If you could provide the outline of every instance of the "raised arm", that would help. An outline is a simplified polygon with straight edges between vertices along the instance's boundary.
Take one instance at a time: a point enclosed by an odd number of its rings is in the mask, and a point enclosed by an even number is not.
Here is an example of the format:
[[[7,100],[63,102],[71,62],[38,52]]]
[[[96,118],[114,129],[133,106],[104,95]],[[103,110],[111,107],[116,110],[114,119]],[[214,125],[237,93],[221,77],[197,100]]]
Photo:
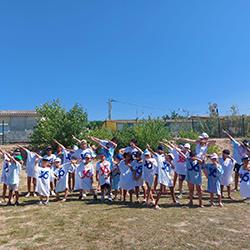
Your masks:
[[[131,147],[132,146],[138,150],[139,152],[143,153],[142,149],[138,147],[138,146],[133,143],[131,143]]]
[[[197,143],[197,140],[195,140],[187,138],[178,138],[177,141],[181,141],[187,143],[194,143],[192,144]]]
[[[151,154],[156,155],[156,152],[151,148],[149,144],[147,144],[147,148],[150,152]]]
[[[72,136],[74,140],[76,140],[80,145],[81,141],[81,140],[77,138],[73,135]]]
[[[236,140],[227,132],[228,131],[222,130],[223,134],[224,132],[226,136],[227,135],[228,138],[232,141],[236,142],[237,144],[237,140]]]
[[[63,149],[66,149],[65,146],[60,143],[55,139],[53,139],[54,142]]]
[[[101,147],[107,150],[109,149],[104,145],[102,144],[101,140],[95,137],[91,136],[87,137],[92,140],[92,141],[96,143]]]

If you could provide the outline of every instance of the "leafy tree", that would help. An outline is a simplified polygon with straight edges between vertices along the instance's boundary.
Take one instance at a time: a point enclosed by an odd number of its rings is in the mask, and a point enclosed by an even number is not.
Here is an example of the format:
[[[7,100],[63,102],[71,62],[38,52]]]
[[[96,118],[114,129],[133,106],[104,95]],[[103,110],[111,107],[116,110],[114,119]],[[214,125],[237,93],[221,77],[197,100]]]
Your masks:
[[[73,141],[72,134],[79,136],[82,136],[87,133],[86,127],[87,125],[87,114],[80,105],[76,104],[68,111],[63,108],[59,100],[53,100],[55,101],[45,103],[41,107],[37,107],[36,110],[39,116],[38,122],[34,129],[33,133],[31,136],[31,143],[34,147],[39,148],[43,148],[48,145],[53,143],[53,139],[56,139],[63,143],[65,146],[69,146],[73,145]]]

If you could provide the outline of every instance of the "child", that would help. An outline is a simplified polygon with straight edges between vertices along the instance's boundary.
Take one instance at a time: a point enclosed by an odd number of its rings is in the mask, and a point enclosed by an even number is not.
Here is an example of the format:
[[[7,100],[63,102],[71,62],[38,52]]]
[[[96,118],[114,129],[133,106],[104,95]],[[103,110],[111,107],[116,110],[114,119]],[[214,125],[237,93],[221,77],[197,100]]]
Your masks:
[[[133,138],[134,139],[131,139],[129,146],[125,147],[127,148],[121,149],[122,154],[123,153],[129,153],[131,154],[133,159],[135,159],[135,156],[136,152],[141,151],[139,150],[138,149],[137,144],[137,140]]]
[[[176,200],[171,173],[171,169],[175,168],[174,167],[173,165],[174,155],[170,153],[166,155],[165,154],[165,158],[163,162],[160,155],[157,156],[158,170],[158,182],[160,185],[160,189],[155,202],[155,209],[159,210],[160,208],[158,204],[161,196],[164,191],[164,188],[169,187],[171,193],[172,199],[174,204],[178,203]]]
[[[178,147],[169,142],[165,140],[166,142],[167,143],[165,145],[169,148],[171,153],[173,153],[174,157],[174,171],[175,169],[174,178],[174,188],[178,177],[179,185],[179,194],[178,198],[180,199],[182,198],[183,188],[183,183],[186,177],[187,169],[187,164],[186,159],[188,158],[190,150],[191,147],[189,143],[187,143],[183,146]]]
[[[15,193],[15,197],[16,201],[15,200],[15,205],[19,205],[19,193],[18,189],[20,178],[19,176],[21,171],[21,165],[22,157],[19,155],[17,155],[13,157],[10,155],[6,153],[6,154],[9,159],[10,163],[7,174],[7,180],[8,184],[9,192],[8,202],[7,205],[11,205],[11,200],[13,195],[13,191]]]
[[[207,180],[208,178],[208,184],[207,189],[210,194],[210,202],[211,206],[214,206],[214,194],[217,194],[218,198],[219,206],[222,207],[223,207],[222,201],[221,190],[221,184],[220,179],[223,173],[223,171],[222,167],[218,162],[218,155],[215,153],[213,153],[210,157],[212,163],[207,164],[205,165]]]
[[[91,155],[92,158],[95,158],[95,154],[94,156],[93,151],[90,147],[88,147],[87,141],[84,139],[80,140],[78,139],[74,136],[72,137],[79,143],[80,147],[80,148],[76,150],[73,154],[73,156],[77,157],[78,161],[78,163],[79,163],[85,159],[85,155],[87,154]]]
[[[86,191],[90,191],[93,195],[95,200],[97,198],[96,194],[93,188],[93,184],[94,168],[92,160],[92,155],[88,154],[85,154],[85,158],[83,160],[76,169],[75,174],[75,190],[80,190],[79,199],[80,200],[86,197]]]
[[[55,169],[55,174],[57,178],[56,188],[55,189],[57,197],[57,201],[58,200],[60,199],[59,194],[60,192],[64,192],[64,198],[61,200],[64,202],[66,201],[69,191],[69,187],[68,183],[69,173],[72,173],[76,167],[77,159],[72,158],[71,162],[60,165],[60,161],[55,161],[58,162],[57,167],[56,171]]]
[[[226,149],[222,151],[222,157],[219,162],[223,169],[223,173],[221,177],[221,194],[223,199],[223,190],[225,185],[227,188],[228,198],[232,200],[231,193],[231,184],[233,180],[233,178],[232,178],[234,166],[236,162],[230,155],[230,151]]]
[[[243,140],[242,142],[238,141],[234,138],[227,132],[224,129],[223,131],[228,137],[231,141],[233,146],[233,158],[234,158],[236,162],[234,167],[235,177],[235,186],[234,191],[238,191],[239,173],[242,163],[242,158],[246,157],[245,156],[250,154],[249,145],[249,144],[248,140]]]
[[[110,173],[111,175],[111,166],[110,162],[106,160],[106,158],[104,154],[101,154],[100,156],[100,160],[96,165],[96,179],[99,183],[101,188],[101,201],[104,201],[105,197],[105,193],[108,193],[108,199],[110,202],[112,201],[111,192]]]
[[[27,181],[27,191],[28,191],[25,197],[28,198],[31,194],[31,183],[33,183],[33,196],[36,197],[35,188],[36,190],[36,184],[35,167],[35,163],[37,158],[39,159],[43,158],[38,154],[36,153],[31,151],[24,147],[19,145],[19,148],[25,151],[27,155],[26,165]]]
[[[47,205],[49,203],[50,189],[50,185],[51,175],[53,175],[52,170],[51,171],[49,160],[46,158],[42,158],[41,165],[42,166],[38,166],[38,162],[36,162],[36,172],[37,180],[36,191],[39,195],[39,200],[40,198],[39,205],[45,204],[43,205]],[[45,201],[43,200],[45,197]]]
[[[189,205],[192,206],[193,204],[194,191],[195,185],[198,194],[199,202],[199,207],[203,207],[202,200],[202,188],[201,190],[202,184],[202,165],[203,161],[199,158],[195,156],[195,153],[191,152],[187,160],[187,174],[186,179],[188,183],[189,193]]]
[[[131,164],[133,159],[131,153],[124,153],[123,158],[124,156],[124,160],[123,160],[119,163],[120,177],[119,186],[122,190],[123,198],[124,203],[126,201],[126,197],[128,191],[129,192],[130,198],[130,202],[132,202],[132,195],[135,184],[134,186],[133,171],[133,169]]]
[[[10,163],[8,158],[5,152],[0,149],[0,153],[2,153],[3,157],[2,172],[1,179],[1,183],[3,183],[3,189],[2,196],[3,202],[5,202],[8,184],[7,174],[8,174]]]
[[[250,157],[246,156],[242,158],[242,161],[243,163],[239,171],[240,177],[240,196],[245,199],[249,199],[250,197],[250,173],[249,158]]]
[[[143,181],[142,177],[143,165],[142,154],[139,150],[135,155],[135,159],[131,164],[133,168],[133,176],[135,184],[135,191],[136,197],[138,204],[140,201],[139,197],[140,187],[141,187],[143,191],[143,201],[146,202],[146,191],[143,185]]]
[[[156,204],[155,203],[152,192],[153,182],[154,184],[155,168],[157,167],[157,163],[155,159],[152,156],[149,150],[145,150],[143,154],[143,167],[142,178],[145,182],[147,187],[147,193],[146,202],[148,206],[149,204],[149,200],[151,200],[151,203],[154,204]]]
[[[111,188],[114,192],[114,196],[113,200],[115,200],[117,199],[118,191],[120,191],[120,201],[122,196],[121,191],[119,188],[118,184],[119,184],[120,177],[119,164],[123,158],[124,157],[120,154],[117,154],[114,161],[113,160],[113,165],[111,171]]]

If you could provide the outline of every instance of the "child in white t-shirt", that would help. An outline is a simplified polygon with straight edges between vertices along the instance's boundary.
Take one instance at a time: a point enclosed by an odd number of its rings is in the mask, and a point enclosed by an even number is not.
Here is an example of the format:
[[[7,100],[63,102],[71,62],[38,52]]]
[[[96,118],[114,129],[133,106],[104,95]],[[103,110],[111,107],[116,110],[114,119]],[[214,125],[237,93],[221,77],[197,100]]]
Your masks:
[[[6,202],[6,197],[7,189],[8,185],[7,176],[9,169],[10,164],[9,159],[6,154],[5,152],[0,149],[0,152],[3,156],[2,172],[1,177],[1,183],[3,183],[3,187],[2,196],[3,202]]]
[[[110,162],[106,160],[106,158],[104,154],[102,154],[98,157],[100,157],[100,161],[96,163],[96,179],[99,183],[101,188],[101,200],[103,201],[105,198],[105,193],[108,193],[108,200],[111,201],[112,201],[111,192],[111,184],[110,180],[111,170],[111,166]]]
[[[36,196],[35,190],[36,188],[36,182],[35,169],[35,165],[36,159],[41,159],[42,157],[38,154],[35,152],[31,151],[28,149],[24,147],[19,145],[19,148],[26,152],[27,157],[26,164],[27,183],[27,191],[28,191],[26,195],[25,196],[27,199],[31,194],[31,182],[33,185],[33,196],[37,197]]]
[[[50,163],[48,159],[47,158],[43,158],[41,162],[41,166],[38,165],[38,160],[36,163],[35,168],[37,179],[36,191],[39,195],[39,200],[40,198],[39,205],[45,204],[43,205],[47,205],[49,203],[50,189],[50,184],[51,176],[55,177],[54,176],[54,173],[52,172]],[[45,197],[45,201],[44,199]]]
[[[137,202],[140,202],[139,195],[140,191],[140,187],[142,188],[143,192],[143,201],[146,202],[146,191],[143,185],[143,181],[142,177],[143,165],[142,154],[139,150],[134,156],[135,160],[130,164],[132,165],[134,172],[133,170],[133,174],[135,185],[135,191]]]
[[[113,190],[114,197],[113,200],[116,200],[117,198],[118,192],[120,193],[120,197],[119,200],[121,200],[122,194],[121,189],[119,187],[120,175],[119,164],[123,158],[124,157],[120,154],[117,154],[115,157],[115,161],[114,159],[111,171],[111,190]]]
[[[15,205],[19,205],[19,190],[18,192],[19,186],[20,178],[19,176],[21,172],[21,167],[22,157],[19,155],[14,156],[12,157],[11,155],[7,154],[7,158],[8,157],[10,162],[8,174],[7,172],[7,178],[9,193],[8,201],[7,205],[11,205],[11,200],[13,195],[13,191],[15,194]]]
[[[223,190],[225,185],[227,188],[228,197],[229,199],[233,199],[231,196],[231,184],[233,181],[233,170],[236,163],[236,162],[230,155],[230,151],[226,149],[222,151],[222,158],[219,159],[219,162],[222,167],[223,171],[223,173],[221,177],[221,194],[223,199]]]

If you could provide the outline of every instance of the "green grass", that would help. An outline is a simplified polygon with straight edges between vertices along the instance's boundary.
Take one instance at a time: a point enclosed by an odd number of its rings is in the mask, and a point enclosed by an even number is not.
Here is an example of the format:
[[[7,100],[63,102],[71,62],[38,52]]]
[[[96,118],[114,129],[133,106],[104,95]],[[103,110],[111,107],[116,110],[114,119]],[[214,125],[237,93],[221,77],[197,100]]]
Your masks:
[[[172,206],[170,197],[163,196],[160,202],[162,210],[158,211],[146,208],[145,205],[130,203],[115,202],[111,203],[92,202],[92,196],[88,196],[83,202],[78,200],[77,194],[73,193],[67,203],[55,202],[53,197],[48,206],[40,206],[36,204],[39,199],[20,197],[22,205],[18,207],[0,206],[0,249],[123,249],[244,249],[249,249],[250,204],[241,202],[238,193],[232,193],[236,201],[224,200],[224,208],[208,207],[208,194],[204,193],[204,202],[205,208],[199,208],[195,206],[191,208],[187,206],[188,200],[186,194],[181,201],[181,206]],[[25,191],[25,177],[23,173],[20,191]]]

